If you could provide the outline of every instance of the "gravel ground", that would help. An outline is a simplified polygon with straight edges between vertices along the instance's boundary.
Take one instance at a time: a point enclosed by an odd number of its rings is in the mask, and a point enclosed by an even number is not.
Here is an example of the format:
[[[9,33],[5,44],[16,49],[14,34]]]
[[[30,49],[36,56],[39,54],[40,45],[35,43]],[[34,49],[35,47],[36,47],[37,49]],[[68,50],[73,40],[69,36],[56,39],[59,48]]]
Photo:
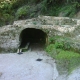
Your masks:
[[[45,52],[43,51],[27,51],[20,55],[15,53],[4,54],[0,54],[0,80],[56,80],[56,79],[58,76],[58,72],[56,68],[55,59],[54,61],[51,57],[47,56]]]

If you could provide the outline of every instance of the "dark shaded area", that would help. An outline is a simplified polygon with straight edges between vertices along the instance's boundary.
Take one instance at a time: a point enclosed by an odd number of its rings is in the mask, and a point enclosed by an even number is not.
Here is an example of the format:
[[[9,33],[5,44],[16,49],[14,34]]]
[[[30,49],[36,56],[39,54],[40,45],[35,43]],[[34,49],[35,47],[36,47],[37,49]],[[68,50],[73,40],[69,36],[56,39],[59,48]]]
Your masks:
[[[44,59],[38,59],[35,61],[42,61]]]
[[[20,55],[24,53],[20,52],[18,54]]]
[[[47,34],[42,31],[43,30],[32,28],[27,28],[23,30],[20,35],[20,44],[19,48],[24,48],[29,42],[31,46],[32,44],[33,46],[33,43],[35,48],[36,44],[45,45],[46,43]],[[38,47],[38,46],[37,45],[37,47]]]

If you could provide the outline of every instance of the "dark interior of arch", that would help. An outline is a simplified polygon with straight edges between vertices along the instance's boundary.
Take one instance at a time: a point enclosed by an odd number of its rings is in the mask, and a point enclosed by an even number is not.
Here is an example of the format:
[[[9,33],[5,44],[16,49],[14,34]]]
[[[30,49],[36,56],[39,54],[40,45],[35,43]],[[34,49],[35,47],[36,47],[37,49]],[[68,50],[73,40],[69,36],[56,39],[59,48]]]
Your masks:
[[[31,46],[33,43],[35,48],[36,44],[36,43],[41,45],[45,45],[46,44],[47,34],[41,30],[39,29],[31,28],[27,28],[23,30],[20,35],[20,44],[19,48],[23,48],[28,44],[26,43],[30,43]],[[38,46],[37,45],[37,47],[38,47]]]

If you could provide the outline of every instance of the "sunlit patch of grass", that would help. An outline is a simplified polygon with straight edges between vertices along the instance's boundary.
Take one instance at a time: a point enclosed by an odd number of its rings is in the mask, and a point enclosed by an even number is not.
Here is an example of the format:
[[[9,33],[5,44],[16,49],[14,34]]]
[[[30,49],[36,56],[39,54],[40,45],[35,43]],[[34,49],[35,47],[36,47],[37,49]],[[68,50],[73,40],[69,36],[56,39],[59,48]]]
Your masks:
[[[58,71],[61,73],[59,74],[64,74],[65,72],[70,73],[76,68],[80,66],[80,54],[76,52],[64,50],[62,49],[56,49],[55,45],[53,44],[49,44],[51,45],[47,46],[46,51],[50,56],[56,60]]]
[[[75,58],[76,56],[76,58],[80,57],[80,54],[70,51],[68,51],[60,50],[59,54],[55,57],[58,59],[68,59]]]
[[[68,71],[66,72],[70,73],[76,68],[79,66],[80,66],[80,54],[70,51],[67,51],[61,50],[59,54],[57,54],[56,59],[58,63],[57,66],[58,64],[58,68],[60,72],[64,73],[64,71]],[[62,69],[61,70],[61,68],[62,68]]]

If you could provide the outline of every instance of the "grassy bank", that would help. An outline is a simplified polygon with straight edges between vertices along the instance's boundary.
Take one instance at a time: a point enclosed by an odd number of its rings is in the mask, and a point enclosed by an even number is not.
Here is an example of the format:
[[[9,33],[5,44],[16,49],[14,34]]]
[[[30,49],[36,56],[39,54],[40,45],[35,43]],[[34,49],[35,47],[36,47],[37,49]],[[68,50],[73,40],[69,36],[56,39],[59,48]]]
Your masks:
[[[47,49],[45,49],[48,54],[56,60],[58,71],[61,73],[59,74],[64,74],[65,72],[70,73],[76,68],[80,66],[80,54],[79,53],[74,51],[74,49],[73,51],[68,43],[65,48],[65,46],[64,46],[63,42],[59,42],[60,40],[60,38],[63,39],[61,38],[63,37],[58,37],[53,40],[51,38],[50,43],[46,48]],[[59,41],[57,40],[59,38]],[[66,41],[65,42],[66,44]]]

